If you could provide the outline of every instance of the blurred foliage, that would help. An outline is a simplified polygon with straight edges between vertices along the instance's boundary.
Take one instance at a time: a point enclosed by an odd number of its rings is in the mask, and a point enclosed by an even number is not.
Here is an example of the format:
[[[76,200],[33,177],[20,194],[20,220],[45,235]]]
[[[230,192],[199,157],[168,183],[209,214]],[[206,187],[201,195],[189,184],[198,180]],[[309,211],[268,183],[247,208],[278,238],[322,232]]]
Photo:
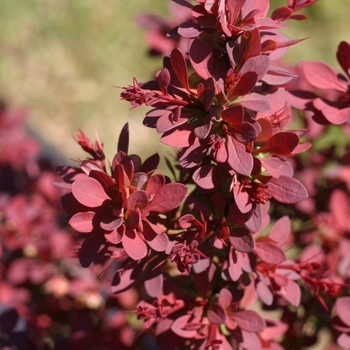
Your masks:
[[[30,112],[29,127],[46,142],[60,151],[67,158],[76,152],[77,148],[71,136],[79,127],[92,137],[95,127],[105,142],[107,154],[112,156],[116,146],[116,141],[122,125],[128,120],[131,125],[131,152],[140,152],[150,156],[159,137],[154,131],[144,128],[141,123],[145,109],[130,111],[128,103],[119,100],[120,91],[112,86],[125,86],[132,83],[132,79],[135,75],[139,81],[148,80],[157,69],[161,67],[161,58],[147,58],[147,48],[144,38],[144,31],[135,24],[135,15],[145,13],[168,14],[168,0],[131,0],[127,1],[117,0],[60,0],[1,0],[0,5],[0,94],[11,106],[28,108]],[[347,16],[349,0],[337,0],[336,3],[325,0],[320,0],[307,11],[309,19],[298,23],[294,22],[284,31],[292,38],[311,38],[289,49],[287,59],[292,62],[297,62],[302,59],[311,59],[322,60],[336,67],[335,53],[338,43],[342,40],[350,41]],[[271,0],[272,8],[287,4],[285,0]]]

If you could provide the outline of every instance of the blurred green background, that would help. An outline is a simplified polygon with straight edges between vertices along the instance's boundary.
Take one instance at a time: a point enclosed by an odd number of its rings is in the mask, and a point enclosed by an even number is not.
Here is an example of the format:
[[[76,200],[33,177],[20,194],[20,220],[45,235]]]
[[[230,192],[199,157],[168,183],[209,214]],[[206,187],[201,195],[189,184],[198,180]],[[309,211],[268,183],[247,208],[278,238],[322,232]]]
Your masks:
[[[120,128],[127,120],[131,126],[131,152],[139,152],[144,156],[153,154],[155,145],[166,152],[170,150],[156,143],[159,137],[154,130],[150,130],[142,126],[142,120],[147,108],[141,108],[130,111],[129,103],[119,100],[120,91],[112,86],[125,86],[132,83],[134,75],[141,81],[149,80],[161,65],[161,58],[148,58],[147,53],[147,46],[144,40],[145,30],[136,25],[135,16],[144,12],[169,16],[168,6],[170,0],[59,0],[0,0],[0,95],[12,109],[27,108],[29,113],[28,126],[45,142],[56,149],[67,159],[81,156],[72,136],[80,126],[93,140],[95,128],[99,132],[101,139],[105,144],[107,155],[111,158],[115,151]],[[335,54],[338,43],[342,40],[350,41],[349,18],[350,0],[320,0],[306,11],[310,20],[300,22],[290,21],[291,27],[284,31],[293,39],[309,37],[309,39],[289,49],[286,59],[295,62],[306,59],[322,60],[339,69],[335,59]],[[272,8],[286,4],[288,0],[275,0],[270,3]]]

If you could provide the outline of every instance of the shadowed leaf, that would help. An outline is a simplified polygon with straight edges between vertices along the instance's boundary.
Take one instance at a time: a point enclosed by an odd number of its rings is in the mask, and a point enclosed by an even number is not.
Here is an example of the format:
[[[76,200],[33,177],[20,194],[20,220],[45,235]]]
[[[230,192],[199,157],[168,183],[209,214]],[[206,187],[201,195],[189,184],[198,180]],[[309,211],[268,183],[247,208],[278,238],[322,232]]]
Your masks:
[[[127,229],[124,235],[123,234],[122,243],[123,247],[128,255],[133,259],[135,260],[139,260],[143,258],[147,255],[148,250],[146,245],[145,243],[135,231],[136,230]]]
[[[260,148],[252,152],[254,153],[267,152],[275,155],[284,156],[290,155],[293,150],[295,149],[299,142],[299,137],[295,133],[289,132],[281,132],[276,134],[275,134]]]
[[[182,53],[178,48],[176,48],[171,52],[170,57],[170,59],[171,65],[177,77],[181,83],[183,87],[184,87],[189,91],[190,89],[188,83],[188,74],[186,62]]]
[[[153,199],[145,209],[150,212],[153,211],[159,213],[166,213],[178,207],[187,196],[188,190],[186,186],[182,184],[178,183],[169,183],[160,188],[160,190],[155,194]]]
[[[350,46],[347,42],[343,41],[338,45],[337,57],[338,61],[341,66],[343,70],[347,75],[350,79]]]
[[[212,49],[204,42],[198,39],[194,39],[190,45],[189,56],[192,66],[198,75],[205,80],[212,77],[213,65]]]
[[[264,262],[277,265],[282,263],[286,260],[286,256],[284,251],[279,247],[276,244],[268,242],[256,242],[256,246],[255,251],[257,254]]]
[[[156,270],[149,273],[148,273],[144,283],[145,289],[148,295],[152,298],[156,298],[162,293],[163,285],[163,275],[159,269]]]
[[[132,287],[137,281],[140,277],[142,271],[143,265],[144,264],[139,263],[137,264],[132,264],[127,268],[116,273],[113,279],[111,287],[111,292],[114,293],[120,293],[125,291]]]
[[[233,313],[232,317],[237,323],[240,328],[248,332],[259,332],[263,330],[266,326],[266,324],[264,320],[257,312],[249,310],[244,310],[246,311],[241,311]]]
[[[207,313],[207,316],[210,323],[219,325],[221,324],[225,324],[227,315],[223,307],[218,304],[213,304],[209,309]]]
[[[108,245],[103,235],[97,234],[93,234],[85,239],[79,251],[79,259],[81,266],[87,268],[97,264],[101,261],[105,254],[108,248]]]
[[[129,126],[127,122],[122,129],[120,134],[118,142],[117,151],[122,151],[126,154],[128,153],[129,141]]]
[[[89,211],[87,212],[79,212],[74,215],[69,221],[69,223],[73,229],[74,229],[79,232],[87,233],[91,232],[94,228],[93,221],[96,214],[95,212]]]

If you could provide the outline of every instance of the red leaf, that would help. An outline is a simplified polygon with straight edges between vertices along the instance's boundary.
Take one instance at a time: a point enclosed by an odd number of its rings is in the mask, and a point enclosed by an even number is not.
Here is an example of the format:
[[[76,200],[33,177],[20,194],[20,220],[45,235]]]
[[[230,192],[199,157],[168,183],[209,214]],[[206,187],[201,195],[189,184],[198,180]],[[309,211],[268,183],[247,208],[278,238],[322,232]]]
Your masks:
[[[117,151],[122,151],[126,154],[128,153],[129,139],[129,126],[127,122],[122,129],[120,134],[118,142]]]
[[[336,304],[336,310],[341,321],[345,323],[346,325],[350,327],[350,297],[341,297],[337,299]]]
[[[226,122],[232,125],[238,125],[242,123],[243,121],[244,110],[242,106],[237,105],[229,108],[223,111],[221,114],[222,119]]]
[[[137,231],[133,230],[127,229],[122,239],[122,244],[125,251],[131,258],[135,260],[139,260],[143,258],[147,255],[148,250],[146,245],[145,243],[136,232]]]
[[[280,246],[281,246],[286,243],[291,232],[291,222],[289,216],[285,216],[276,221],[276,222],[271,229],[269,235],[267,236],[271,239]]]
[[[199,124],[199,125],[197,124],[194,130],[194,134],[200,139],[206,139],[206,138],[209,134],[213,123],[212,122],[209,118],[204,118]]]
[[[134,163],[131,157],[132,156],[124,156],[119,162],[119,164],[123,166],[123,169],[128,179],[128,182],[124,181],[125,185],[126,184],[131,180],[134,173]]]
[[[232,295],[230,291],[226,288],[222,288],[220,291],[218,301],[221,306],[225,308],[226,308],[231,305],[232,301]]]
[[[130,264],[128,268],[117,272],[114,277],[112,283],[111,288],[111,292],[114,293],[120,293],[125,291],[132,287],[136,282],[139,278],[142,271],[143,265],[142,263],[136,264]]]
[[[130,186],[134,187],[141,190],[147,182],[148,181],[148,177],[145,173],[141,172],[143,173],[138,173],[134,174],[134,175],[131,181]]]
[[[188,122],[188,116],[186,113],[182,112],[182,107],[178,107],[171,111],[167,110],[161,111],[163,112],[162,114],[157,121],[156,125],[156,129],[158,133],[163,133],[179,127],[180,126]],[[155,110],[159,113],[160,110]]]
[[[297,307],[300,305],[301,297],[301,291],[299,286],[295,281],[288,279],[288,284],[282,288],[281,289],[278,293],[280,295],[286,300],[294,306]]]
[[[155,154],[149,157],[144,161],[139,170],[139,172],[148,173],[157,169],[158,165],[159,165],[160,157],[158,153],[155,153]]]
[[[180,148],[185,147],[191,146],[190,137],[193,131],[193,125],[189,124],[185,124],[173,129],[168,131],[164,133],[160,140],[163,143],[172,147]]]
[[[113,187],[115,183],[111,177],[107,174],[101,171],[95,170],[91,170],[89,173],[89,177],[93,178],[99,182],[102,186],[104,189],[106,193]]]
[[[121,217],[117,217],[112,216],[108,217],[105,217],[101,220],[100,225],[100,227],[104,230],[108,231],[112,231],[116,229],[122,225],[124,221],[125,220]]]
[[[154,175],[148,180],[145,191],[146,191],[149,196],[150,196],[158,192],[165,184],[165,179],[164,175],[160,174],[155,174],[157,175]]]
[[[104,236],[108,242],[113,243],[111,244],[116,244],[120,243],[122,239],[125,232],[125,225],[121,225],[121,226],[114,230],[108,233],[105,233]]]
[[[245,145],[237,141],[233,137],[229,136],[228,135],[227,139],[228,163],[232,169],[239,173],[239,174],[249,176],[253,168],[253,158],[251,154],[247,150]]]
[[[256,290],[261,300],[267,305],[272,305],[273,299],[273,294],[270,289],[264,282],[260,281],[258,281],[256,285]]]
[[[255,93],[251,93],[249,94],[244,96],[239,99],[239,104],[248,109],[258,112],[266,112],[270,110],[271,108],[271,103],[269,99],[266,96]]]
[[[350,347],[350,335],[347,333],[341,333],[337,340],[337,344],[344,349],[349,349]]]
[[[261,242],[257,241],[255,251],[258,256],[265,262],[271,264],[278,265],[286,261],[286,256],[284,251],[279,247],[276,244],[268,242]]]
[[[257,312],[250,310],[244,310],[246,311],[241,311],[233,313],[232,317],[237,323],[240,328],[248,332],[259,332],[263,330],[266,326],[266,324],[264,320]]]
[[[185,148],[180,152],[179,157],[180,165],[185,168],[192,168],[198,164],[204,157],[207,152],[207,142],[203,142],[198,138],[196,138],[192,144],[189,147]]]
[[[105,192],[102,186],[98,181],[94,179],[89,177],[80,178],[72,184],[72,192],[77,201],[82,204],[90,208],[100,207],[105,201],[110,199]]]
[[[289,132],[279,132],[281,133],[274,134],[262,147],[257,149],[253,151],[253,153],[268,152],[275,155],[281,156],[285,156],[290,155],[293,150],[295,149],[299,142],[299,137],[295,133]]]
[[[190,38],[199,36],[201,34],[200,27],[198,26],[194,23],[190,23],[186,22],[188,23],[182,23],[178,28],[178,34],[183,37]]]
[[[85,173],[85,174],[89,175],[92,170],[99,172],[102,172],[102,170],[94,161],[90,160],[84,160],[80,162],[80,167]]]
[[[136,210],[130,209],[127,210],[125,214],[125,223],[127,228],[130,229],[135,229],[139,227],[139,225],[142,225],[141,221],[141,217],[140,210],[137,208]]]
[[[79,251],[79,259],[81,266],[87,268],[97,264],[101,261],[105,254],[108,248],[108,245],[103,235],[99,234],[93,234],[86,238],[81,247]]]
[[[174,71],[177,77],[181,83],[183,87],[184,87],[188,90],[190,90],[188,83],[188,72],[186,62],[182,53],[178,48],[176,48],[171,52],[170,56],[170,60],[172,68]]]
[[[125,203],[125,207],[128,209],[137,209],[135,208],[143,209],[148,205],[149,201],[149,196],[145,191],[141,190],[136,190],[138,191],[133,192],[127,199]]]
[[[178,183],[170,183],[163,186],[155,195],[153,199],[145,209],[150,212],[153,211],[159,213],[166,213],[178,207],[183,201],[186,198],[188,191],[187,187],[185,185]]]
[[[227,97],[228,99],[232,99],[240,96],[244,96],[250,93],[251,90],[255,87],[257,80],[257,73],[250,71],[251,72],[247,72],[243,75],[240,78],[234,87],[227,93]]]
[[[208,319],[211,324],[217,324],[215,325],[225,324],[226,322],[226,318],[227,316],[225,311],[222,306],[218,305],[220,304],[214,303],[209,309],[207,313],[207,315]]]
[[[182,338],[191,339],[195,337],[197,333],[197,329],[188,329],[190,330],[185,329],[185,328],[192,316],[190,315],[185,315],[178,318],[173,322],[171,326],[171,330],[176,334]]]
[[[261,346],[262,341],[256,333],[249,332],[242,330],[241,329],[242,339],[243,337],[243,342],[240,343],[240,345],[243,349],[250,350],[257,350],[262,348],[262,344]],[[282,350],[279,348],[275,349],[271,348],[271,350]]]
[[[190,45],[189,56],[191,64],[195,71],[199,76],[205,80],[212,77],[213,65],[212,49],[204,42],[198,39],[194,39]]]
[[[344,92],[346,92],[348,88],[345,82],[340,81],[335,71],[326,64],[321,62],[313,61],[303,61],[302,66],[303,70],[305,79],[314,87],[319,89],[330,90],[328,89]]]
[[[340,106],[333,106],[331,102],[324,100],[320,98],[316,98],[313,102],[314,107],[321,112],[323,116],[327,119],[327,121],[333,124],[339,125],[342,124],[347,121],[350,117],[350,109],[349,107],[345,108],[341,108]]]
[[[200,187],[204,189],[211,189],[218,185],[219,182],[220,184],[220,177],[218,173],[217,168],[216,166],[207,164],[202,166],[195,171],[192,177],[194,182]]]
[[[275,21],[279,22],[284,20],[288,18],[293,14],[293,10],[288,7],[279,7],[272,13],[271,18]]]
[[[148,245],[154,250],[158,252],[162,252],[166,250],[168,246],[169,242],[169,239],[167,234],[165,233],[163,228],[162,227],[162,232],[156,232],[155,229],[159,231],[159,228],[155,225],[151,226],[149,222],[144,222],[144,228],[143,232],[144,238]]]
[[[276,178],[278,178],[282,175],[289,176],[287,177],[292,177],[293,175],[293,169],[290,164],[290,163],[285,160],[282,159],[277,157],[270,157],[268,158],[259,158],[261,162],[262,165],[268,173],[272,176]]]
[[[156,298],[161,294],[163,287],[163,274],[159,272],[161,271],[158,269],[157,270],[150,272],[147,276],[144,283],[145,289],[148,295],[152,298]]]
[[[252,232],[258,232],[261,228],[263,220],[263,218],[265,214],[262,209],[262,206],[260,205],[256,205],[252,213],[245,222],[245,227],[249,229]],[[265,207],[269,205],[269,202],[264,205]]]
[[[171,79],[170,73],[169,73],[168,69],[165,68],[160,71],[156,78],[161,91],[165,96],[167,93],[167,89],[170,83]],[[125,153],[127,153],[126,151]]]
[[[348,195],[346,193],[339,189],[335,189],[332,193],[330,197],[330,210],[342,230],[346,231],[350,231],[350,204]]]
[[[74,215],[69,221],[69,223],[73,229],[74,229],[79,232],[87,233],[92,232],[94,228],[93,221],[94,218],[96,214],[97,213],[90,211],[86,212],[79,212]]]
[[[238,208],[242,213],[247,213],[251,211],[253,207],[252,199],[251,198],[248,192],[244,191],[241,186],[239,182],[238,182],[234,185],[233,190],[234,197]]]
[[[239,228],[235,229],[231,229],[231,233],[228,239],[232,246],[237,250],[244,253],[248,253],[254,251],[255,247],[255,244],[254,235],[247,230],[243,228]]]
[[[278,201],[282,203],[291,204],[298,202],[307,198],[308,196],[307,190],[305,188],[299,181],[291,177],[282,175],[277,179],[273,178],[272,177],[268,183],[270,192],[274,198]]]
[[[349,78],[350,78],[350,46],[347,42],[343,41],[338,45],[337,57],[338,61],[342,68]]]
[[[262,79],[269,69],[270,65],[270,60],[269,56],[265,55],[256,55],[258,56],[251,57],[246,60],[239,72],[240,76],[246,73],[247,72],[253,72],[257,75],[256,77],[256,81],[258,81]]]
[[[228,267],[228,271],[229,275],[233,282],[234,281],[238,281],[240,277],[242,274],[242,268],[240,262],[237,257],[237,254],[241,254],[236,252],[234,249],[231,249],[229,255]]]
[[[241,143],[247,143],[251,142],[255,140],[258,134],[255,128],[251,123],[247,122],[244,122],[239,125],[232,128],[231,133],[234,138]]]
[[[191,214],[186,214],[183,216],[178,220],[180,227],[184,229],[189,228],[193,225],[194,222],[196,222],[196,218]]]

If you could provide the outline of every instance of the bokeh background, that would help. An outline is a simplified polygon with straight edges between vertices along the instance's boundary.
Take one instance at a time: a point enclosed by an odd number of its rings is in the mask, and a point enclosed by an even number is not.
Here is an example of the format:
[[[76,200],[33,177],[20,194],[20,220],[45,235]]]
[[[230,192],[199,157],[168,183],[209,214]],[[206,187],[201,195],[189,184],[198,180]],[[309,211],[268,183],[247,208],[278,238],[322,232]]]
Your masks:
[[[151,13],[170,17],[169,0],[59,0],[0,0],[0,95],[12,109],[24,108],[28,110],[28,127],[50,148],[65,161],[78,157],[80,151],[72,137],[79,127],[93,139],[95,128],[105,144],[107,156],[113,156],[121,126],[128,120],[131,127],[131,151],[145,156],[154,153],[154,146],[164,154],[168,150],[157,143],[159,136],[155,132],[142,126],[142,119],[147,109],[139,108],[131,111],[128,103],[120,100],[120,90],[114,87],[130,85],[134,76],[140,81],[149,80],[161,66],[161,58],[148,57],[144,29],[137,26],[135,19],[138,14]],[[335,57],[337,45],[342,40],[350,41],[349,16],[350,0],[320,0],[305,12],[310,19],[298,23],[291,20],[291,27],[284,30],[292,39],[310,38],[289,49],[286,59],[295,63],[301,60],[322,60],[339,69]],[[287,0],[271,0],[272,8],[286,4]]]

